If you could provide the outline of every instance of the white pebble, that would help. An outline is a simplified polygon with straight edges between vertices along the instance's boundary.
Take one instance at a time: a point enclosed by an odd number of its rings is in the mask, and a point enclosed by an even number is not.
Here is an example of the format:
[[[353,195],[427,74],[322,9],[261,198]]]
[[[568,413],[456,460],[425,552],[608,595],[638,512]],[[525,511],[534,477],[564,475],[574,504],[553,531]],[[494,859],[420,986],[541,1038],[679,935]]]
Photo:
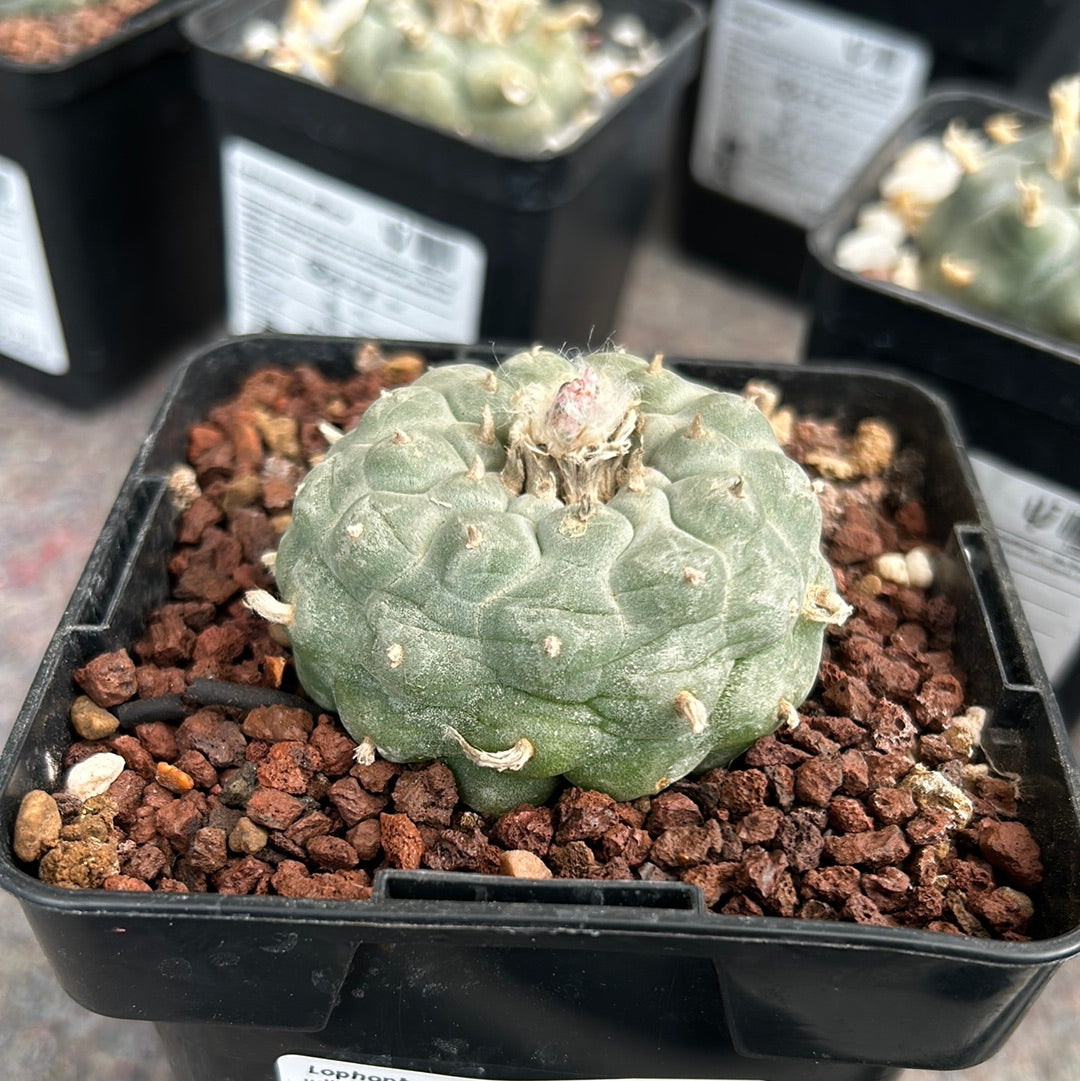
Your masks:
[[[906,196],[922,204],[935,204],[954,190],[962,174],[961,167],[954,157],[935,139],[922,139],[912,144],[902,152],[880,182],[879,190],[885,199],[891,201]]]
[[[68,771],[64,786],[65,791],[82,801],[104,793],[126,767],[125,759],[116,753],[102,752],[93,755],[73,765]]]
[[[904,556],[909,583],[913,588],[928,589],[934,582],[934,572],[932,560],[928,549],[917,547],[908,551]]]
[[[247,23],[242,32],[241,47],[241,54],[248,59],[258,59],[264,56],[278,45],[280,41],[279,31],[275,24],[266,19],[252,19]]]
[[[838,242],[835,255],[835,260],[838,266],[853,273],[877,272],[886,274],[890,272],[898,257],[898,246],[890,238],[879,233],[869,232],[858,229],[843,236]]]
[[[859,231],[885,237],[895,245],[900,245],[906,237],[906,229],[900,217],[893,209],[883,202],[877,202],[864,206],[857,215],[856,224]]]
[[[896,552],[890,552],[879,555],[875,561],[875,571],[883,579],[906,588],[910,584],[908,566],[903,554]]]

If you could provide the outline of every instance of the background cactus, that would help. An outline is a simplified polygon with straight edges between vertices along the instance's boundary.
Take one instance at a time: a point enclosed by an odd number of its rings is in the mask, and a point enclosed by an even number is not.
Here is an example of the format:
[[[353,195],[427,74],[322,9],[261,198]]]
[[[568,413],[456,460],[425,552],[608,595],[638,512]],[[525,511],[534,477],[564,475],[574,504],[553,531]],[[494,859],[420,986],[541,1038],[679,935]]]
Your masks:
[[[1057,81],[1050,91],[1052,121],[1022,125],[1016,117],[997,115],[986,120],[983,136],[953,122],[937,147],[926,139],[911,147],[882,181],[883,202],[863,212],[857,229],[843,238],[837,248],[837,263],[859,272],[939,294],[1029,328],[1080,341],[1080,185],[1076,145],[1080,142],[1080,76]]]
[[[547,797],[560,777],[624,800],[655,792],[695,769],[725,763],[759,737],[790,721],[815,680],[825,624],[847,616],[820,548],[820,506],[802,469],[784,455],[763,415],[745,398],[704,388],[623,351],[593,354],[580,363],[538,348],[509,358],[497,371],[471,364],[438,367],[378,400],[305,480],[276,556],[275,574],[282,601],[254,594],[248,603],[287,627],[300,680],[314,699],[337,712],[364,752],[399,761],[442,759],[453,769],[464,801],[486,814]]]
[[[508,153],[536,153],[566,144],[656,63],[658,51],[638,19],[623,16],[602,36],[596,34],[601,9],[586,3],[549,4],[544,0],[331,0],[323,6],[316,0],[294,0],[280,29],[261,24],[247,29],[246,53],[264,56],[273,66],[352,90],[369,100]]]
[[[71,11],[80,7],[91,7],[103,0],[0,0],[0,19],[21,16],[46,16]]]

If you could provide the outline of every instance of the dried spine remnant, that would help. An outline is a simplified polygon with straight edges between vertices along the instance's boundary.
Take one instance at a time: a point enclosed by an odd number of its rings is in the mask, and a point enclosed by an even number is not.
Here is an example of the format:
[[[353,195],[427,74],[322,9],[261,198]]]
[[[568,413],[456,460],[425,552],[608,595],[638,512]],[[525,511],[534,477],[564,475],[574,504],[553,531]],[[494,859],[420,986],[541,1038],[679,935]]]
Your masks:
[[[957,161],[964,173],[971,174],[979,172],[985,164],[985,153],[982,141],[961,122],[953,120],[947,127],[942,139],[944,147]]]
[[[970,286],[976,280],[976,269],[974,263],[947,253],[942,255],[938,266],[943,277],[949,284],[959,288]]]
[[[400,667],[404,660],[404,649],[400,643],[393,643],[387,647],[386,654],[386,658],[387,666],[392,669],[396,669]]]
[[[549,635],[545,637],[543,644],[543,651],[546,656],[553,659],[559,657],[562,651],[562,641],[557,635]]]
[[[1022,126],[1017,114],[1011,113],[997,113],[990,116],[984,121],[983,128],[992,141],[1000,145],[1011,145],[1019,140]]]
[[[829,625],[842,625],[849,617],[853,610],[836,591],[824,586],[811,584],[804,595],[799,611],[802,617],[812,622]]]
[[[1071,76],[1059,80],[1050,87],[1049,96],[1052,113],[1051,129],[1054,145],[1054,154],[1046,169],[1054,179],[1063,179],[1072,167],[1080,130],[1080,76]]]
[[[508,771],[517,771],[523,768],[534,755],[535,749],[531,741],[524,737],[520,739],[510,748],[502,751],[492,752],[481,750],[471,745],[457,729],[448,725],[445,729],[445,734],[456,744],[468,760],[476,766],[493,769],[499,772]]]
[[[276,598],[264,590],[250,590],[244,593],[243,605],[270,623],[287,627],[292,625],[295,615],[295,611],[293,606]]]
[[[1018,211],[1021,222],[1028,228],[1036,228],[1044,224],[1046,220],[1046,208],[1043,188],[1035,181],[1028,182],[1022,178],[1018,178],[1016,184],[1019,198],[1018,203]]]
[[[374,763],[377,751],[375,743],[369,736],[365,736],[360,741],[356,747],[353,754],[353,758],[356,763],[362,765],[370,765]]]
[[[679,717],[687,723],[694,734],[699,734],[706,729],[708,718],[708,711],[704,704],[688,690],[682,690],[675,695],[674,708]]]

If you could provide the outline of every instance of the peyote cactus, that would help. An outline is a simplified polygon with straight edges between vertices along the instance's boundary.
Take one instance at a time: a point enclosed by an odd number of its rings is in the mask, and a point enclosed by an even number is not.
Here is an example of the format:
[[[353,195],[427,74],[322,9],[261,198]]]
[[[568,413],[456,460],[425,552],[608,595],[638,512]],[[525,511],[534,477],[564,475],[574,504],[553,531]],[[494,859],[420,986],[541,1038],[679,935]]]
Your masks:
[[[91,7],[103,0],[0,0],[0,19],[11,18],[18,16],[45,16],[54,15],[74,10],[81,7]]]
[[[1029,125],[1026,131],[1015,117],[996,115],[985,123],[986,139],[956,123],[949,126],[938,148],[923,140],[909,150],[881,184],[886,203],[866,210],[857,230],[841,240],[836,257],[840,264],[875,277],[889,277],[898,284],[944,295],[1023,326],[1080,341],[1080,161],[1076,160],[1080,133],[1080,76],[1056,82],[1050,92],[1052,122]]]
[[[757,738],[791,722],[816,678],[825,626],[848,615],[820,550],[821,510],[803,469],[784,455],[763,415],[746,398],[698,386],[652,362],[615,350],[575,361],[538,347],[507,359],[497,371],[470,364],[440,366],[376,401],[304,481],[274,563],[281,602],[264,593],[249,596],[251,606],[286,626],[301,683],[320,704],[336,710],[361,749],[397,761],[443,760],[452,768],[464,802],[486,814],[547,797],[560,777],[624,800],[654,793],[693,770],[726,763]]]
[[[508,153],[531,154],[561,147],[579,133],[656,62],[658,53],[639,20],[629,17],[617,20],[608,33],[593,40],[601,11],[589,3],[550,4],[545,0],[330,0],[324,7],[316,0],[294,0],[279,31],[266,23],[248,29],[245,47],[248,56],[263,56],[272,66],[352,90],[368,100]]]

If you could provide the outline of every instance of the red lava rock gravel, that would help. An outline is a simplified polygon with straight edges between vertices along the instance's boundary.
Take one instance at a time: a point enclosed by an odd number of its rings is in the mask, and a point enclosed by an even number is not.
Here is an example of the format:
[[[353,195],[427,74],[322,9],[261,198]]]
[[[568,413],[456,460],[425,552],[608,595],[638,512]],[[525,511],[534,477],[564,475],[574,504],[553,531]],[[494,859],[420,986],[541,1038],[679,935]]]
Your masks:
[[[800,708],[798,725],[760,740],[732,766],[682,781],[656,796],[625,803],[568,786],[547,806],[521,805],[491,822],[458,804],[453,776],[444,765],[357,764],[352,741],[333,718],[295,697],[265,704],[184,704],[176,695],[209,680],[298,695],[287,648],[271,627],[241,605],[243,590],[272,584],[261,557],[285,528],[292,491],[326,447],[321,420],[347,429],[384,385],[406,381],[420,370],[416,358],[398,355],[380,369],[368,354],[355,377],[331,382],[309,367],[256,370],[236,396],[189,429],[189,475],[175,479],[183,508],[170,561],[174,592],[130,647],[97,656],[74,673],[79,693],[120,717],[121,730],[93,741],[73,736],[64,766],[101,752],[121,755],[125,767],[106,792],[81,804],[62,793],[55,797],[56,814],[36,794],[27,815],[53,831],[44,843],[25,832],[18,847],[46,880],[70,887],[365,899],[379,867],[680,882],[700,888],[707,906],[717,913],[843,921],[1015,939],[1025,938],[1042,870],[1038,846],[1019,816],[1016,786],[978,761],[977,724],[952,647],[956,612],[946,597],[878,574],[877,556],[934,549],[917,491],[922,462],[903,449],[876,475],[821,482],[826,552],[854,613],[844,626],[830,630],[814,695]],[[801,462],[844,455],[846,435],[829,422],[796,418],[784,441]],[[152,716],[163,702],[177,713],[169,719]]]
[[[153,5],[157,0],[97,0],[65,11],[48,14],[26,14],[0,19],[0,57],[27,64],[53,63],[67,58],[106,39],[119,31],[128,19]]]

